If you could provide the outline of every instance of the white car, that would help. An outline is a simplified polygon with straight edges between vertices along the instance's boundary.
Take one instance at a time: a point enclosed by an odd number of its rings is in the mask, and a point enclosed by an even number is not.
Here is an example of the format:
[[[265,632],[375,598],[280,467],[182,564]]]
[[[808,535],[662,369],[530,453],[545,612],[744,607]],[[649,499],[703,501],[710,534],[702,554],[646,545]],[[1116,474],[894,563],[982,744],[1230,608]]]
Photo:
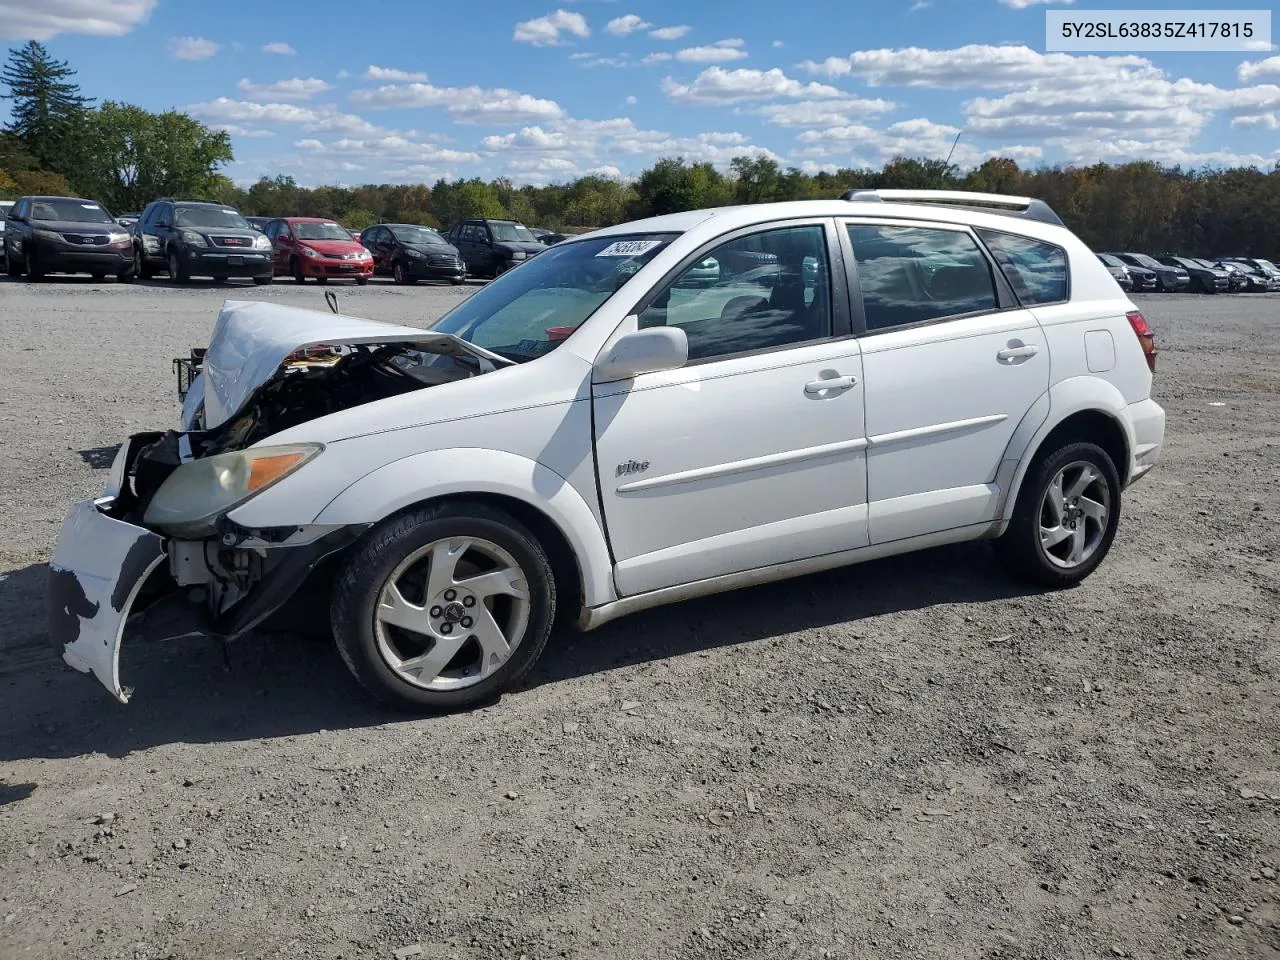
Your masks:
[[[589,630],[621,615],[673,601],[958,541],[988,539],[1014,573],[1051,588],[1075,585],[1103,561],[1118,526],[1122,491],[1149,471],[1160,455],[1166,415],[1150,396],[1156,353],[1149,325],[1094,254],[1040,201],[972,194],[881,192],[829,200],[690,211],[608,228],[555,245],[477,292],[426,330],[258,302],[226,302],[183,408],[183,430],[134,435],[121,448],[101,497],[72,506],[52,560],[50,637],[69,665],[93,674],[123,702],[117,656],[127,618],[173,623],[175,610],[193,619],[168,631],[239,637],[286,603],[322,560],[333,560],[332,626],[353,675],[378,698],[415,710],[463,707],[490,699],[519,681],[540,655],[557,618]],[[767,265],[704,286],[681,283],[709,257],[732,262],[740,247]]]

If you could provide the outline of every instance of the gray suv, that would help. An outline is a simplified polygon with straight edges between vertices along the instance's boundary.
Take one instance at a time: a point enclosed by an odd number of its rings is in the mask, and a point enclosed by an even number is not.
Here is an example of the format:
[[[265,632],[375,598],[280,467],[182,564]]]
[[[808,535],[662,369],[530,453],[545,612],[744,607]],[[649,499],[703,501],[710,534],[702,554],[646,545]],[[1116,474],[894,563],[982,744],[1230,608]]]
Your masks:
[[[134,229],[134,254],[137,276],[148,280],[159,270],[167,271],[171,280],[183,284],[195,276],[206,276],[220,281],[235,277],[251,277],[257,285],[270,284],[274,278],[271,242],[252,226],[233,208],[209,201],[162,198],[147,205]]]

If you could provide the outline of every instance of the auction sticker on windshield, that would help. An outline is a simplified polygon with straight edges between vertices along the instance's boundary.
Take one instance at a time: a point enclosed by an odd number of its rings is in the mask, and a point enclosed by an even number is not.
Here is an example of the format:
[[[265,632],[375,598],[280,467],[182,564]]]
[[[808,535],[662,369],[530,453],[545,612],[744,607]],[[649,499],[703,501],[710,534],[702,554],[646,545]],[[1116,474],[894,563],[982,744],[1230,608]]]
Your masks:
[[[663,245],[664,240],[631,240],[629,241],[617,241],[607,246],[595,255],[597,258],[604,257],[632,257],[643,254],[656,247]]]

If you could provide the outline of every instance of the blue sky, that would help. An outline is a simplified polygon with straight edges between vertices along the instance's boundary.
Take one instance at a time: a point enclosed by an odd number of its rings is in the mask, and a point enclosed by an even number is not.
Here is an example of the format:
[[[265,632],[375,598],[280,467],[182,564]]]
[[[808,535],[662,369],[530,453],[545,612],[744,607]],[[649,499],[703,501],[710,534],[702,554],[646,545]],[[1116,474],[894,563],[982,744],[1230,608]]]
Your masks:
[[[555,183],[590,171],[630,176],[665,155],[726,164],[738,154],[765,154],[807,170],[881,163],[896,154],[945,157],[962,130],[954,160],[967,168],[994,154],[1026,164],[1144,159],[1195,166],[1280,163],[1280,59],[1275,48],[1249,53],[1045,54],[1045,11],[1052,0],[814,0],[785,4],[772,0],[486,0],[484,4],[414,0],[273,0],[269,3],[198,3],[185,0],[0,0],[0,40],[10,45],[35,37],[78,69],[84,93],[156,109],[175,107],[231,132],[237,161],[226,171],[240,183],[283,172],[303,183],[432,182],[440,177],[507,176],[518,182]],[[1135,9],[1157,5],[1093,0],[1092,9]],[[1159,9],[1203,8],[1214,4],[1162,0]]]

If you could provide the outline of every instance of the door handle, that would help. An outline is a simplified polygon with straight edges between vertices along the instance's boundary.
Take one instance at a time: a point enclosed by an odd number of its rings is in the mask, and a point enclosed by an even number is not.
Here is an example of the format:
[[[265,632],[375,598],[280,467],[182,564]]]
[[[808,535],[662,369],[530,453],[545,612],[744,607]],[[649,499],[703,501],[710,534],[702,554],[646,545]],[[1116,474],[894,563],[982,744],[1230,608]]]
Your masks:
[[[857,377],[850,375],[815,380],[807,383],[804,388],[805,393],[811,395],[819,394],[828,390],[842,390],[851,388],[857,385]]]
[[[1019,344],[1011,345],[997,352],[997,360],[1005,362],[1031,357],[1037,354],[1038,350],[1037,346],[1033,344]]]

